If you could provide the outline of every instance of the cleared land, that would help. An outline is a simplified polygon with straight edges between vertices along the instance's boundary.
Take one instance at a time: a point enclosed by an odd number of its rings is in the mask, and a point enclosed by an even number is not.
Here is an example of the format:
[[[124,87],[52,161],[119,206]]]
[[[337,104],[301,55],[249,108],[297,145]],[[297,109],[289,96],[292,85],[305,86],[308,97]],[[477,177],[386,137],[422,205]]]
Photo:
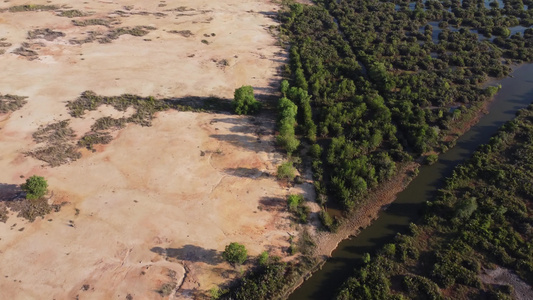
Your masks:
[[[0,197],[8,197],[15,185],[35,174],[46,177],[53,192],[51,201],[68,203],[59,211],[30,223],[12,214],[6,223],[0,223],[0,289],[4,299],[40,298],[45,299],[123,299],[130,295],[135,299],[161,299],[157,291],[165,284],[176,287],[175,298],[188,298],[228,280],[239,272],[220,260],[220,253],[229,242],[238,242],[246,245],[252,256],[267,250],[276,255],[285,255],[293,229],[285,208],[284,197],[290,190],[279,185],[272,175],[282,158],[273,147],[273,121],[266,117],[249,118],[225,114],[184,112],[173,110],[157,113],[151,128],[132,124],[112,132],[114,140],[109,144],[95,146],[95,151],[83,150],[81,159],[53,168],[26,154],[39,147],[31,136],[41,127],[70,118],[70,125],[78,139],[88,132],[96,119],[107,116],[118,118],[133,115],[132,109],[122,112],[106,105],[87,113],[81,118],[71,118],[65,103],[76,99],[83,91],[92,90],[98,95],[115,96],[125,93],[160,98],[210,97],[231,98],[235,88],[249,84],[266,97],[275,91],[270,84],[278,81],[277,72],[284,59],[270,28],[277,5],[268,1],[207,0],[153,1],[123,1],[51,2],[35,1],[33,6],[21,7],[26,1],[0,2],[1,66],[0,94],[25,95],[27,104],[13,112],[0,114]]]

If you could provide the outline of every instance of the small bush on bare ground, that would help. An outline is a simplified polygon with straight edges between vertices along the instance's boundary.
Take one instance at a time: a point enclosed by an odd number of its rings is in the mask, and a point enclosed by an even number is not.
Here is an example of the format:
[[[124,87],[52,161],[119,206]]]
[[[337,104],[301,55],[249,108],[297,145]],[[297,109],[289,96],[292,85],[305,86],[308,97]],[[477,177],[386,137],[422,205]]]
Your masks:
[[[18,110],[22,107],[28,102],[25,100],[27,97],[12,95],[7,94],[5,95],[1,95],[0,93],[0,113],[6,113]]]
[[[57,38],[60,37],[64,37],[65,33],[57,31],[54,31],[50,29],[46,28],[47,29],[36,29],[28,32],[28,39],[44,39],[48,41],[52,41]]]
[[[175,282],[168,282],[170,283],[166,283],[161,286],[158,292],[159,292],[162,297],[165,297],[171,295],[174,291],[177,285]]]

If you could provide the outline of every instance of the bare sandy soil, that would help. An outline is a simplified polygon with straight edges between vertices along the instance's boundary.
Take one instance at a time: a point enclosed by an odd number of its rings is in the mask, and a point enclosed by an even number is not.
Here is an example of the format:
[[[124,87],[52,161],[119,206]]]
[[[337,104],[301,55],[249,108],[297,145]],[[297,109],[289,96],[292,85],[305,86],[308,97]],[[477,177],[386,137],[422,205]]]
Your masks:
[[[0,189],[24,182],[25,178],[35,174],[46,177],[56,203],[67,202],[61,211],[31,223],[12,215],[5,224],[0,222],[0,290],[2,299],[124,299],[161,299],[157,291],[164,283],[175,283],[178,289],[170,298],[189,298],[199,291],[205,291],[233,277],[238,272],[219,258],[226,245],[233,241],[245,244],[252,256],[266,250],[281,256],[289,245],[289,234],[295,234],[284,208],[284,198],[289,191],[278,184],[272,176],[281,160],[272,143],[273,121],[265,117],[250,118],[230,115],[170,111],[158,113],[152,127],[130,125],[114,134],[115,138],[109,145],[96,147],[96,153],[84,149],[82,159],[55,168],[45,167],[44,163],[23,154],[37,147],[31,136],[41,125],[71,118],[64,104],[86,90],[109,96],[125,93],[163,98],[193,96],[231,98],[235,88],[251,84],[259,94],[273,94],[271,84],[278,81],[277,71],[284,59],[268,27],[277,24],[270,17],[279,7],[267,0],[243,0],[91,1],[36,1],[31,4],[67,6],[52,11],[0,12],[0,37],[4,43],[0,57],[1,72],[0,93],[27,96],[28,103],[21,109],[0,118]],[[79,137],[87,132],[95,119],[105,116],[121,117],[131,115],[132,111],[121,112],[103,106],[80,119],[71,119],[71,126]],[[105,36],[111,29],[146,25],[148,33],[143,36],[122,35],[106,44],[95,40],[81,44],[76,42],[92,36]],[[28,39],[28,31],[47,29],[64,33],[53,38]],[[112,25],[73,26],[73,20],[110,19]],[[59,17],[59,11],[75,9],[91,15],[75,18]],[[0,2],[0,10],[28,3],[24,1]],[[22,47],[31,56],[23,56],[16,50]]]
[[[512,286],[512,297],[518,300],[522,300],[533,299],[533,289],[525,282],[520,279],[516,274],[509,270],[498,266],[494,270],[487,269],[483,269],[480,277],[483,282],[487,284],[503,285],[507,285]]]

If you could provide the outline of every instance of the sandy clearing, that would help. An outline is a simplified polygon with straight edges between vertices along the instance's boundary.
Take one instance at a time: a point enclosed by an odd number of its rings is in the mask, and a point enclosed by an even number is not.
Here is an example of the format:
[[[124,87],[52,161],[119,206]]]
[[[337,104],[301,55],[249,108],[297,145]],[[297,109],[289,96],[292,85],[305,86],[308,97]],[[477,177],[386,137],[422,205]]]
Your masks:
[[[511,270],[497,266],[494,270],[483,268],[480,277],[481,281],[486,284],[499,285],[507,285],[512,286],[512,295],[514,299],[520,300],[533,299],[533,289],[525,282],[513,272]]]
[[[188,298],[197,290],[204,291],[231,278],[236,272],[218,257],[228,243],[235,241],[245,244],[252,256],[268,250],[277,255],[285,255],[289,234],[295,234],[281,200],[276,210],[262,209],[267,200],[284,198],[287,192],[272,177],[281,158],[272,145],[273,122],[265,117],[252,118],[221,114],[208,114],[171,111],[159,113],[150,128],[131,125],[114,133],[116,137],[109,145],[96,147],[96,152],[82,150],[83,159],[55,168],[43,167],[43,162],[24,156],[24,152],[36,148],[31,136],[39,126],[71,118],[64,104],[86,90],[109,96],[125,93],[157,97],[216,96],[230,99],[235,88],[245,84],[253,85],[259,94],[270,94],[281,60],[275,39],[265,28],[276,23],[262,13],[278,10],[277,6],[269,1],[196,1],[191,0],[151,2],[136,1],[89,1],[81,3],[35,1],[31,3],[65,5],[94,14],[80,19],[112,17],[121,22],[114,27],[152,26],[156,28],[143,37],[124,35],[108,44],[93,42],[80,45],[70,44],[69,39],[84,39],[92,31],[109,30],[103,26],[74,27],[69,18],[59,17],[53,12],[0,12],[0,37],[13,44],[0,58],[3,70],[0,82],[0,92],[28,96],[28,104],[9,115],[0,115],[0,184],[19,184],[35,173],[47,177],[56,202],[68,202],[60,212],[30,223],[12,216],[5,224],[0,223],[0,288],[4,299],[66,298],[97,299],[125,298],[129,294],[136,299],[160,299],[157,289],[166,282],[174,282],[182,288],[175,294],[176,298]],[[121,117],[131,115],[133,111],[120,112],[102,105],[98,110],[70,122],[78,137],[88,131],[95,119],[104,116]],[[52,41],[26,39],[29,30],[46,28],[67,34]],[[38,58],[32,61],[11,52],[25,42],[37,43]],[[24,1],[0,2],[0,9],[28,3]],[[194,34],[188,38],[168,31],[190,30]],[[174,10],[182,6],[187,7],[186,11]]]

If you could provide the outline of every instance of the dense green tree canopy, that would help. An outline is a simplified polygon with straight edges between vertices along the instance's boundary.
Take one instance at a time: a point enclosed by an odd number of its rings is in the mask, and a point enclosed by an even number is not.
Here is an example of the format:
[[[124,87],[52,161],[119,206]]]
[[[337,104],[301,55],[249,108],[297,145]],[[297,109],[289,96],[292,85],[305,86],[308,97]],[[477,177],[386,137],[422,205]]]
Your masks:
[[[25,183],[21,185],[21,187],[26,193],[26,198],[31,200],[36,199],[43,197],[46,193],[47,192],[48,184],[44,177],[34,175],[27,179]]]
[[[453,145],[457,135],[499,88],[481,86],[490,77],[501,77],[510,74],[510,62],[533,61],[533,28],[521,28],[516,25],[530,27],[533,23],[533,8],[525,9],[523,4],[533,5],[532,1],[520,2],[505,0],[505,7],[488,6],[482,1],[420,1],[410,6],[408,1],[368,0],[352,1],[316,0],[316,5],[307,5],[286,1],[286,9],[281,13],[282,33],[290,37],[290,66],[285,70],[290,82],[282,82],[282,94],[297,106],[295,134],[312,143],[317,142],[323,150],[321,156],[314,158],[313,166],[318,194],[330,194],[347,208],[354,208],[361,204],[370,189],[394,175],[399,165],[414,158],[444,151]],[[291,143],[282,143],[295,145],[290,131]]]
[[[225,250],[222,254],[223,258],[230,263],[235,264],[241,264],[245,262],[247,258],[247,251],[244,245],[234,242],[233,242],[226,246]]]
[[[261,107],[261,103],[256,100],[254,96],[254,92],[252,86],[243,86],[235,90],[234,97],[232,104],[235,113],[240,115],[243,114],[253,114],[258,112]]]

